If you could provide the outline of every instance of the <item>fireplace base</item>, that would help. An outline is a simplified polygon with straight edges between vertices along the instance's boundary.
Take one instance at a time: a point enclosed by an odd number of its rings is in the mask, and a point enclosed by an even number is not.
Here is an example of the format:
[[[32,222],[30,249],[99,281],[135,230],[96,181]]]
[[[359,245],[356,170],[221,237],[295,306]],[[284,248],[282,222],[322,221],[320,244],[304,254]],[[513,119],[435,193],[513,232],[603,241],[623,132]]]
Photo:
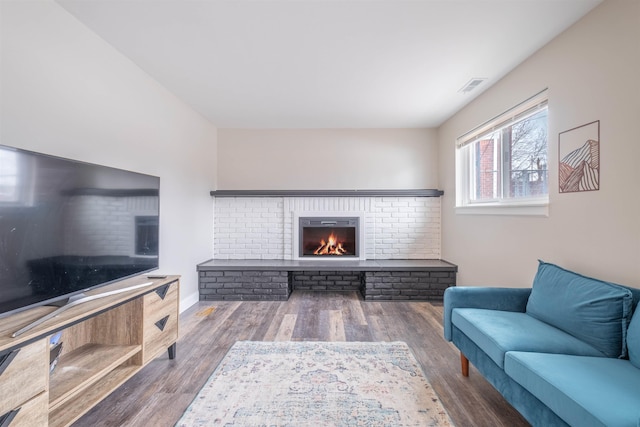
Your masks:
[[[323,263],[274,260],[211,260],[198,265],[200,301],[285,301],[294,290],[329,291],[360,291],[366,301],[386,300],[441,301],[446,288],[456,285],[457,266],[442,260],[389,260],[336,263],[332,262]]]
[[[359,291],[363,293],[365,286],[364,272],[352,271],[291,271],[292,285],[292,290],[327,291]]]

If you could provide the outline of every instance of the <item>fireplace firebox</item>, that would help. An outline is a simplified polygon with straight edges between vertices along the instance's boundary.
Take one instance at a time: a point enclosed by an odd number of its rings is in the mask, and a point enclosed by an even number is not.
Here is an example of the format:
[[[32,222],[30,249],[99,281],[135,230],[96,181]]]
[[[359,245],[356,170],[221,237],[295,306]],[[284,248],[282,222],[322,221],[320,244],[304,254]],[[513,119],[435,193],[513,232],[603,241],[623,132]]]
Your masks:
[[[299,217],[299,258],[358,258],[360,249],[359,217]]]

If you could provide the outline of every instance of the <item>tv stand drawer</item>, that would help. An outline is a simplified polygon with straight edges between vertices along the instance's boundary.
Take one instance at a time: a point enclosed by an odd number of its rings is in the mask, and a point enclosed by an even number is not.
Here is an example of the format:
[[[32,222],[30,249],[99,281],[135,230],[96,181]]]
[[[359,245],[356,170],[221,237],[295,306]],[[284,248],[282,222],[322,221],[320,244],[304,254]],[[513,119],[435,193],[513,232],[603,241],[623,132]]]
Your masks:
[[[48,406],[49,400],[48,393],[42,392],[37,396],[22,404],[11,412],[3,415],[8,417],[4,419],[2,414],[0,417],[4,422],[8,422],[7,427],[15,427],[26,426],[31,427],[46,427],[48,424]]]
[[[178,282],[176,281],[158,289],[157,291],[145,295],[144,300],[143,363],[145,363],[153,358],[176,342],[178,335],[178,318],[179,312],[178,308],[179,288]]]
[[[26,346],[3,353],[0,357],[0,381],[2,385],[2,391],[0,395],[0,416],[15,409],[38,394],[47,390],[47,382],[49,365],[48,339],[44,338],[36,341]]]

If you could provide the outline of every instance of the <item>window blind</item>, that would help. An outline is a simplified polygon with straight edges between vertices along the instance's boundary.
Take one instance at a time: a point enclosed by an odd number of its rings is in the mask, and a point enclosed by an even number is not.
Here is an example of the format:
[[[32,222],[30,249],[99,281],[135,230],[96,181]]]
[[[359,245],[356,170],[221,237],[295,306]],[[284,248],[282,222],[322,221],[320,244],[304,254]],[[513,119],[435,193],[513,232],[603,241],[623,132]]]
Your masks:
[[[548,100],[548,88],[545,89],[513,107],[483,123],[462,135],[456,139],[456,148],[460,149],[465,146],[472,143],[484,134],[489,133],[502,128],[512,123],[516,122],[534,114],[540,110],[546,107]]]

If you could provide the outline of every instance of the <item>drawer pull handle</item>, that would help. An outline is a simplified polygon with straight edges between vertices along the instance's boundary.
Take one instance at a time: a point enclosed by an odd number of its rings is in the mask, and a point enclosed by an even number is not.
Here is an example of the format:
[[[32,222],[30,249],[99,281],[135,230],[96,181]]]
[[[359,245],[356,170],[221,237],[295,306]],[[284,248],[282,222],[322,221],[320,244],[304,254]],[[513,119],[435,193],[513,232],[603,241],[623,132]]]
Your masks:
[[[155,291],[159,297],[163,300],[164,300],[168,292],[169,286],[168,284],[167,284],[155,290]]]
[[[156,328],[157,326],[160,331],[163,331],[165,327],[170,316],[168,315],[156,322],[155,321]]]
[[[0,417],[0,427],[8,427],[21,409],[22,408],[18,408],[16,409],[11,411],[1,416]]]
[[[3,373],[17,355],[20,350],[21,349],[17,349],[5,354],[0,357],[0,376]]]

